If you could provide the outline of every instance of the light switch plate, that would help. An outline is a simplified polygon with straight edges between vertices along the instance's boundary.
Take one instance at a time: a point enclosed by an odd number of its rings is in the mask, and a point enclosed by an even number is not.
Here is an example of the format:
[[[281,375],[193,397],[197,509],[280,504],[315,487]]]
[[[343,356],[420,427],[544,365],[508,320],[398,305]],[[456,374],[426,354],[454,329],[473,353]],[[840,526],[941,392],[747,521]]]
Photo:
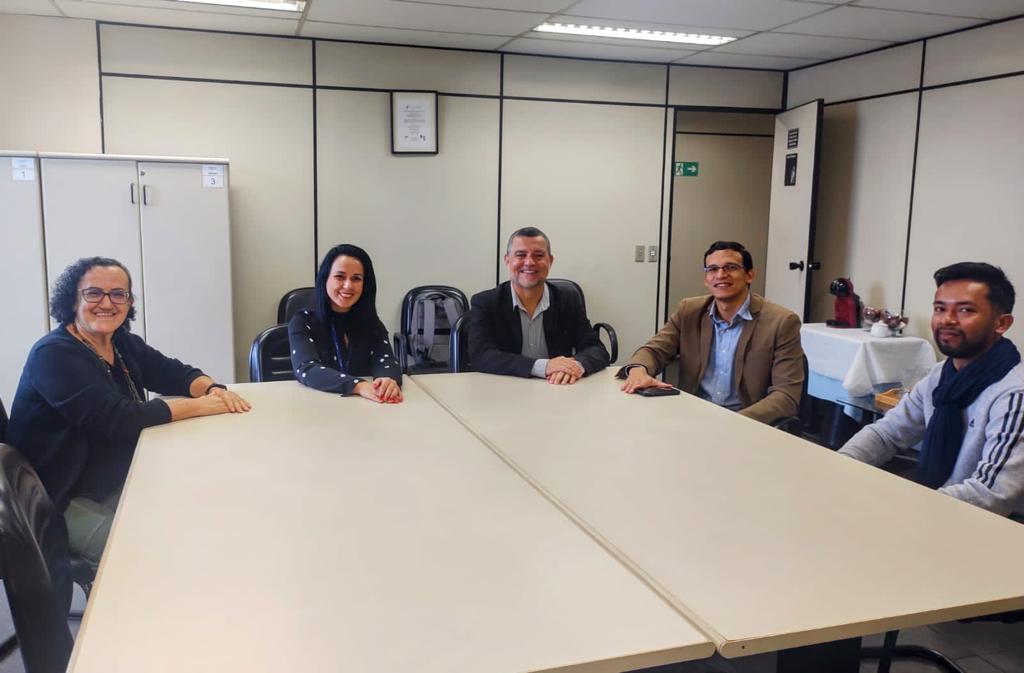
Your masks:
[[[635,247],[634,262],[644,262],[645,258],[645,245],[636,245]]]
[[[657,245],[652,245],[647,247],[647,262],[659,262],[659,249]]]

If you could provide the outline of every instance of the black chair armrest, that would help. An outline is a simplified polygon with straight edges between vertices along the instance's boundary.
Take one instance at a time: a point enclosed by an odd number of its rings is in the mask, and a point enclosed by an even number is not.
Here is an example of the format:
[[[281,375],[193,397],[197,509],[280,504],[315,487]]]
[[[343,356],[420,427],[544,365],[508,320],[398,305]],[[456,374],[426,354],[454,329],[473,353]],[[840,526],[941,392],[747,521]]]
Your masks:
[[[617,335],[613,327],[607,323],[600,322],[594,323],[593,327],[600,337],[601,328],[605,330],[607,334],[610,346],[610,360],[609,364],[615,363],[618,357],[618,346]]]
[[[395,355],[400,365],[402,374],[408,374],[407,356],[408,352],[407,341],[405,335],[397,331],[393,336],[393,342]]]
[[[791,416],[778,419],[770,425],[775,428],[796,436],[802,436],[802,423],[799,416]]]

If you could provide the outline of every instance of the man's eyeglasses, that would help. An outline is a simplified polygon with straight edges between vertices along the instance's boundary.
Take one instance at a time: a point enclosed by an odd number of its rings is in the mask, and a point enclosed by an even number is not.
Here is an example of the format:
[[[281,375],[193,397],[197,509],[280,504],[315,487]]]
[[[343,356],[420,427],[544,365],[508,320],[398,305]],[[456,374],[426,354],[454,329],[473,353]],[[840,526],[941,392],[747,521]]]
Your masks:
[[[123,289],[115,289],[109,292],[104,292],[101,288],[90,287],[81,290],[81,296],[83,300],[89,303],[100,303],[106,295],[113,304],[122,305],[127,303],[131,298],[131,293]]]
[[[729,263],[724,265],[713,265],[705,266],[704,269],[705,274],[710,275],[714,275],[718,273],[718,271],[723,270],[730,274],[734,274],[744,270],[743,266],[733,263]]]

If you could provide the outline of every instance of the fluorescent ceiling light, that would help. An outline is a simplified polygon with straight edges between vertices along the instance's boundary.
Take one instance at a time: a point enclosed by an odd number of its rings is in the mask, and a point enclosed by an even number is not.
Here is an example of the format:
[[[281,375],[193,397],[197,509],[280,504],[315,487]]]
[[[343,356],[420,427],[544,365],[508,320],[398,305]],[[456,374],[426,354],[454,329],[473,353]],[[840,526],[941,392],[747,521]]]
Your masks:
[[[720,36],[704,34],[684,33],[646,29],[579,25],[575,24],[543,23],[532,30],[539,32],[544,32],[610,38],[667,42],[716,46],[735,41],[735,37]]]
[[[176,1],[197,4],[203,4],[227,6],[255,9],[297,12],[302,12],[306,4],[306,0],[178,0]]]

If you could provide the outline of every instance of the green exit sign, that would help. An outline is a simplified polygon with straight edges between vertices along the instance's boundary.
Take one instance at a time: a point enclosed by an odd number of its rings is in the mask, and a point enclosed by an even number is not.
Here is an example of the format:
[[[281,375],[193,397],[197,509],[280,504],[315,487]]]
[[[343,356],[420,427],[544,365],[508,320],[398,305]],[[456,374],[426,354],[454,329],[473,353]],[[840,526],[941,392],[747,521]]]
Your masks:
[[[699,167],[698,162],[674,162],[674,176],[681,177],[696,177],[699,173]]]

